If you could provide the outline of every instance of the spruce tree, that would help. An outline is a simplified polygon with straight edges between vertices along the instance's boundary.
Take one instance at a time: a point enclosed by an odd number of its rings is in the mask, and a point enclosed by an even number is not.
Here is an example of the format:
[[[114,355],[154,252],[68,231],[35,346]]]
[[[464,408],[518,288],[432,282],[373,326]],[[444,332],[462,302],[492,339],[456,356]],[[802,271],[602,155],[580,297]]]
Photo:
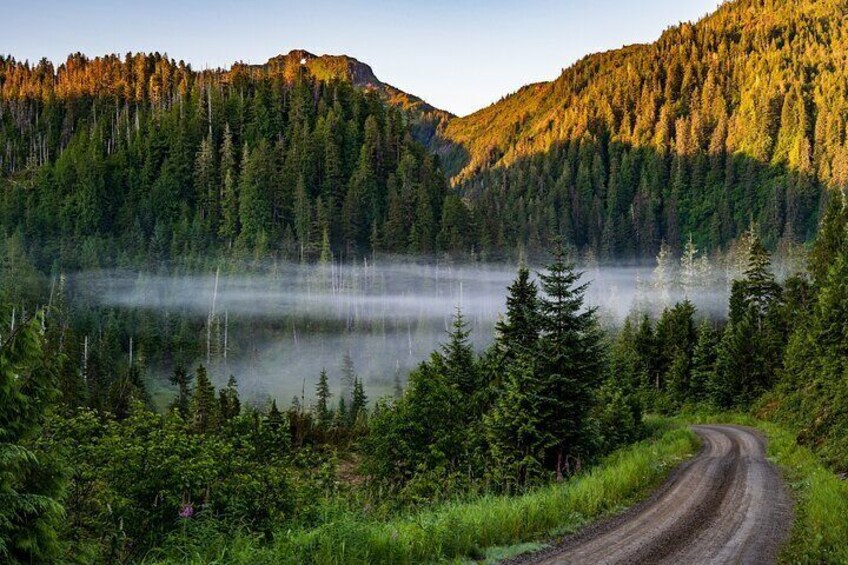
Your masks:
[[[664,310],[656,326],[656,338],[658,346],[660,369],[662,376],[660,389],[665,392],[667,399],[675,403],[685,402],[688,392],[691,369],[691,360],[697,337],[696,327],[694,322],[695,308],[689,300],[684,300],[673,307]]]
[[[536,368],[533,358],[521,353],[513,362],[507,365],[503,388],[490,412],[484,416],[484,428],[493,461],[492,474],[508,492],[513,486],[522,487],[544,476],[546,452],[558,444],[558,438],[551,433],[540,407],[543,402],[544,382]]]
[[[170,382],[178,387],[177,396],[172,403],[171,407],[177,410],[180,415],[184,420],[188,418],[191,399],[191,384],[194,376],[187,372],[182,365],[178,365],[175,369],[174,373],[170,378]]]
[[[475,358],[474,351],[469,339],[470,331],[460,309],[457,307],[448,341],[442,348],[445,370],[445,377],[448,383],[456,387],[464,394],[470,396],[477,392],[480,385],[479,373]]]
[[[329,403],[331,396],[328,379],[327,371],[322,369],[316,389],[316,416],[319,425],[325,428],[329,426],[332,416]]]
[[[241,404],[239,396],[237,382],[232,374],[228,379],[227,386],[219,391],[219,396],[220,414],[222,422],[228,422],[235,418],[240,414],[241,408]]]
[[[530,280],[530,270],[523,265],[519,268],[517,279],[507,288],[508,294],[506,300],[506,318],[498,322],[496,328],[499,346],[503,351],[506,358],[513,357],[532,352],[536,348],[538,337],[538,290],[535,282]]]
[[[261,457],[267,461],[274,462],[290,453],[291,447],[291,437],[288,419],[281,413],[276,404],[276,400],[272,400],[269,410],[262,419],[259,434],[258,450]]]
[[[216,390],[208,377],[206,369],[203,365],[199,365],[196,371],[195,388],[192,397],[190,410],[191,414],[192,428],[196,433],[202,434],[214,432],[218,429],[219,421],[219,404],[216,398]]]
[[[709,384],[714,378],[715,367],[718,344],[718,334],[708,320],[704,319],[698,329],[698,339],[693,354],[693,360],[692,373],[689,390],[689,399],[695,402],[705,402],[709,397]]]
[[[341,367],[341,397],[350,400],[352,396],[353,388],[357,378],[353,360],[349,350],[346,350],[342,358]]]
[[[732,286],[729,321],[720,344],[716,365],[716,372],[710,388],[713,401],[724,407],[748,405],[773,385],[781,368],[783,352],[786,340],[786,332],[780,306],[782,290],[771,271],[769,256],[752,226],[748,236],[750,243],[747,265],[743,279],[734,281]]]
[[[581,273],[576,272],[573,265],[567,262],[564,244],[560,239],[553,251],[553,259],[544,273],[539,274],[543,294],[540,300],[540,321],[541,337],[538,358],[538,368],[542,383],[539,406],[544,431],[556,440],[546,449],[545,462],[547,467],[556,471],[558,477],[569,471],[574,471],[582,456],[588,453],[592,441],[588,419],[594,389],[600,383],[603,351],[594,308],[584,307],[584,296],[588,283],[579,284]]]
[[[350,412],[350,420],[352,424],[355,424],[360,416],[365,414],[367,406],[367,398],[362,381],[357,378],[354,382],[351,405]]]

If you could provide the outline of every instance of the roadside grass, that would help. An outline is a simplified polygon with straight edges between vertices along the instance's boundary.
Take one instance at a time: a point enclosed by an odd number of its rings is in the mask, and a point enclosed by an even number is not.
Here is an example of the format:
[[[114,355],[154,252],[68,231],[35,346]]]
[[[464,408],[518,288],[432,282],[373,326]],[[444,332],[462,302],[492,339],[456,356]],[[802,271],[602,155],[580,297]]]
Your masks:
[[[780,554],[780,562],[790,564],[848,563],[848,482],[841,480],[824,466],[818,458],[808,449],[798,445],[794,434],[781,426],[770,422],[759,420],[750,415],[735,413],[699,413],[681,417],[681,421],[689,423],[723,423],[743,425],[759,429],[768,438],[767,455],[782,468],[785,478],[795,497],[794,522],[790,538]]]
[[[332,565],[363,563],[376,564],[405,564],[473,560],[492,562],[542,547],[536,542],[575,531],[580,526],[633,504],[659,485],[673,467],[696,452],[700,444],[696,435],[687,428],[664,419],[654,419],[651,425],[651,437],[613,453],[592,469],[563,483],[541,487],[523,495],[511,496],[488,495],[466,501],[440,504],[430,509],[418,511],[383,522],[369,520],[351,513],[343,514],[316,529],[278,532],[273,543],[267,545],[246,537],[207,539],[205,543],[177,556],[170,552],[163,557],[148,558],[148,562],[227,563],[294,563]]]

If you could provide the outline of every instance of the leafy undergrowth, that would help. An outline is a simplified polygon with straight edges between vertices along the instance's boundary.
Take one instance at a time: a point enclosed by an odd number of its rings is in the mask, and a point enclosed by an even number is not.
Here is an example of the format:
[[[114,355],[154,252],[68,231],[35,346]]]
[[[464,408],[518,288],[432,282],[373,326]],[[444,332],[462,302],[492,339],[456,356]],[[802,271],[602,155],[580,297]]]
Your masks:
[[[782,468],[786,480],[793,492],[796,501],[794,523],[792,533],[780,556],[781,563],[794,564],[835,563],[848,563],[848,488],[848,484],[826,468],[809,449],[799,446],[793,433],[773,423],[760,420],[748,415],[733,413],[709,414],[701,413],[685,418],[690,423],[726,423],[750,426],[761,430],[768,439],[767,455]]]
[[[313,530],[278,532],[273,543],[264,545],[251,538],[214,536],[186,551],[159,556],[150,562],[230,563],[401,564],[467,559],[491,560],[538,548],[538,544],[527,543],[573,531],[590,521],[633,504],[657,486],[674,466],[697,451],[699,442],[695,434],[683,426],[669,424],[665,421],[656,423],[650,438],[615,452],[591,470],[566,482],[540,488],[519,496],[483,496],[470,501],[440,504],[428,510],[414,512],[385,522],[368,520],[353,514],[344,514],[333,521]]]

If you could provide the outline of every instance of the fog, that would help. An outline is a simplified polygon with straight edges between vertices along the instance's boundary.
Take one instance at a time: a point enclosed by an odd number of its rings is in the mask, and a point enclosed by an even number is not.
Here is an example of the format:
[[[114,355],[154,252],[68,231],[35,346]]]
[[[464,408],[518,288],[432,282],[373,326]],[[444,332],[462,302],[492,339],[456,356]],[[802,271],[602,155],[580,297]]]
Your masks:
[[[253,274],[228,274],[222,271],[186,276],[170,276],[132,271],[83,272],[75,277],[75,286],[89,300],[105,307],[139,310],[169,317],[182,316],[192,320],[205,353],[190,362],[207,365],[214,380],[222,385],[230,374],[236,376],[243,395],[254,397],[276,397],[286,406],[294,395],[310,401],[320,370],[327,369],[336,394],[340,394],[340,368],[343,355],[348,352],[372,399],[391,392],[396,378],[403,382],[409,372],[443,342],[457,308],[467,320],[475,347],[482,349],[493,340],[495,323],[505,310],[506,288],[516,276],[516,265],[492,264],[362,263],[354,265],[323,265],[275,264]],[[713,267],[704,260],[687,268],[671,262],[658,268],[656,263],[640,267],[584,266],[582,282],[590,283],[586,293],[587,305],[597,308],[602,324],[615,328],[629,314],[642,311],[654,314],[686,297],[693,302],[702,316],[718,317],[726,312],[729,282],[740,271],[726,266]],[[163,378],[173,367],[151,365],[147,372]]]

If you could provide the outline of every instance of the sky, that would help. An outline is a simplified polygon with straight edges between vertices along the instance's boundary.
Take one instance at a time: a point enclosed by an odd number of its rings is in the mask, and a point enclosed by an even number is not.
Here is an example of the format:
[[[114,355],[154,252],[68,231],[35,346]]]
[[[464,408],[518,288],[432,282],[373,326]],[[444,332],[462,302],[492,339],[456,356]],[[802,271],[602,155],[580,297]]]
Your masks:
[[[81,52],[91,56],[132,51],[158,51],[196,67],[228,67],[235,61],[262,63],[275,55],[301,48],[316,54],[347,54],[370,65],[379,79],[420,97],[435,106],[463,116],[479,109],[529,83],[554,79],[565,68],[586,54],[657,39],[664,29],[679,22],[696,20],[718,7],[719,0],[426,0],[332,0],[241,0],[2,0],[3,17],[0,53],[35,62],[43,57],[61,63],[70,53]]]

